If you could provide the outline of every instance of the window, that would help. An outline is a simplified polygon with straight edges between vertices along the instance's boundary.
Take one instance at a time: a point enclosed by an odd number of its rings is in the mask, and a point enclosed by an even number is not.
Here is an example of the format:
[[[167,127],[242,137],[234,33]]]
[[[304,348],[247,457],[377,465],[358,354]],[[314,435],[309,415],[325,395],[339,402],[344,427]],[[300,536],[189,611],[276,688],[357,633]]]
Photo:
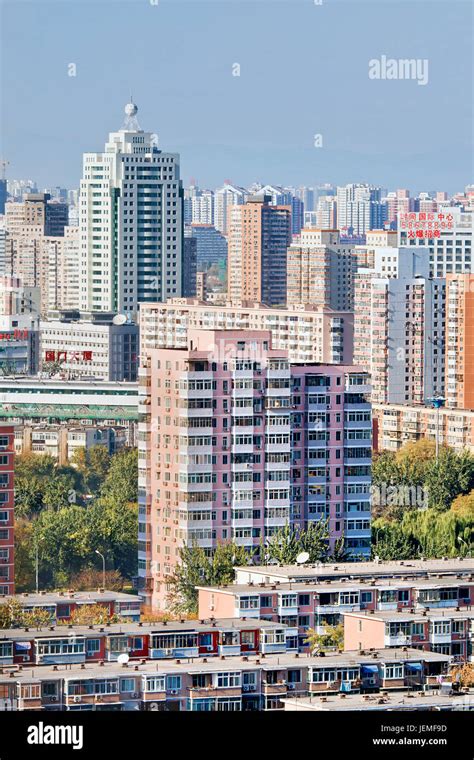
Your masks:
[[[402,679],[404,675],[403,665],[399,664],[384,664],[385,679]]]
[[[134,692],[135,690],[135,679],[131,678],[125,678],[120,680],[120,691],[123,692]]]
[[[166,681],[166,685],[167,691],[172,691],[181,689],[181,676],[167,676]]]
[[[256,596],[249,597],[248,596],[244,597],[240,597],[240,609],[259,609],[259,598]]]
[[[87,639],[86,642],[86,651],[88,655],[92,655],[99,652],[100,650],[100,640],[98,639]]]
[[[217,687],[220,688],[235,687],[241,685],[241,674],[238,672],[229,672],[225,673],[217,673]]]
[[[302,680],[301,675],[301,671],[299,670],[289,670],[288,673],[287,679],[288,683],[300,683]]]
[[[151,693],[164,692],[165,690],[165,676],[155,676],[153,677],[148,677],[146,680],[146,691]]]

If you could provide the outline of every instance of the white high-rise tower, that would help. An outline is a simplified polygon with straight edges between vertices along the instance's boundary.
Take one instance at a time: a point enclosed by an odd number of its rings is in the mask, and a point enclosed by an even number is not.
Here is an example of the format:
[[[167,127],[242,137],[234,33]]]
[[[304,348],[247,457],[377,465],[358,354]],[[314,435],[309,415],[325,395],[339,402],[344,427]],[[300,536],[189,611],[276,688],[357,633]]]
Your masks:
[[[125,106],[125,121],[121,130],[110,134],[103,153],[85,153],[83,161],[83,177],[80,187],[80,308],[84,310],[117,311],[135,316],[141,302],[165,301],[169,297],[181,296],[182,262],[183,193],[179,173],[179,155],[163,152],[157,148],[157,136],[141,130],[137,120],[137,106],[131,102]]]

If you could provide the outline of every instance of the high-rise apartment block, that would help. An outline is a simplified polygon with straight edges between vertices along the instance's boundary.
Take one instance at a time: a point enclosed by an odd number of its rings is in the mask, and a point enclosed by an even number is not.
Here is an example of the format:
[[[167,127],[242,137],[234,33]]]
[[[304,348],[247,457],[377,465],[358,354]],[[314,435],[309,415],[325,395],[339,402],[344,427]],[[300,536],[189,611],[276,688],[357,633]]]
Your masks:
[[[198,271],[204,271],[210,268],[214,264],[227,264],[228,241],[222,233],[210,224],[194,223],[185,229],[185,236],[189,236],[195,239],[197,248],[197,265]]]
[[[163,152],[157,147],[155,136],[140,129],[137,120],[137,107],[131,103],[125,107],[126,118],[122,130],[110,134],[103,153],[84,153],[83,174],[80,189],[80,225],[81,249],[80,308],[87,311],[98,310],[135,314],[141,302],[161,300],[181,295],[182,217],[183,194],[179,171],[179,155]]]
[[[230,211],[230,221],[228,263],[228,294],[232,302],[255,301],[271,306],[283,306],[286,301],[287,273],[287,249],[291,241],[291,208],[271,205],[269,196],[256,195],[249,198],[245,204],[232,207]]]
[[[332,308],[336,310],[352,310],[353,304],[354,276],[357,270],[357,259],[354,253],[354,246],[341,244],[338,230],[324,230],[304,228],[294,243],[289,246],[287,254],[287,306],[302,304],[313,304]]]
[[[437,212],[415,212],[402,215],[399,220],[398,234],[400,246],[427,247],[430,264],[430,272],[433,277],[444,277],[448,274],[461,274],[471,271],[474,224],[474,214],[472,210],[466,211],[461,207],[454,206],[444,206]]]
[[[48,310],[69,309],[79,309],[80,279],[80,252],[79,227],[67,226],[64,230],[64,237],[51,239],[46,242],[46,250],[48,255],[47,278],[47,293],[42,295],[42,310],[45,314]]]
[[[0,425],[0,596],[14,593],[14,463],[14,426]]]
[[[139,452],[139,574],[146,603],[163,608],[167,596],[166,579],[179,559],[179,546],[196,544],[211,553],[219,541],[231,540],[252,551],[287,523],[305,526],[312,520],[328,519],[331,545],[345,534],[346,502],[357,504],[352,516],[361,522],[346,544],[354,555],[368,554],[370,541],[371,419],[366,372],[352,366],[290,365],[286,352],[273,348],[270,331],[210,330],[189,330],[186,349],[152,349],[141,354],[141,412]]]
[[[394,248],[376,249],[374,270],[359,270],[355,280],[354,354],[354,361],[370,371],[372,388],[372,401],[382,403],[424,404],[427,399],[444,392],[444,332],[445,284],[443,279],[430,279],[428,253],[427,249]]]
[[[5,240],[2,266],[4,274],[21,278],[24,287],[40,288],[41,310],[46,311],[48,300],[49,254],[50,246],[61,248],[68,220],[68,204],[51,202],[49,194],[41,193],[26,194],[22,203],[6,203],[5,230]]]
[[[365,185],[351,184],[337,188],[337,228],[350,236],[357,236],[365,234],[370,229],[379,229],[383,227],[386,220],[386,203],[382,202],[383,192],[381,188]]]
[[[68,207],[66,203],[52,201],[49,193],[29,193],[24,195],[22,203],[7,203],[5,208],[6,218],[6,228],[8,233],[13,236],[28,235],[32,233],[36,234],[40,231],[43,236],[63,236],[64,228],[68,222]]]
[[[447,274],[446,279],[446,322],[445,345],[445,389],[446,405],[453,408],[474,409],[474,274]]]
[[[197,240],[191,237],[183,237],[182,264],[182,284],[181,289],[183,297],[191,297],[196,296],[197,255]]]
[[[244,188],[234,186],[226,182],[223,187],[216,191],[214,197],[214,226],[224,235],[228,235],[229,225],[229,210],[231,206],[243,204],[248,196],[248,192]]]

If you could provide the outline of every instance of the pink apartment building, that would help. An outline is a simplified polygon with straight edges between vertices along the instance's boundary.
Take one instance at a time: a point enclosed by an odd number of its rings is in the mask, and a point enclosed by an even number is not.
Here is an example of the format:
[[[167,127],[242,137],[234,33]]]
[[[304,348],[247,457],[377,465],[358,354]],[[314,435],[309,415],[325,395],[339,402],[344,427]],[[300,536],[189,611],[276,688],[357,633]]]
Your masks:
[[[390,620],[400,619],[403,612],[409,620],[421,619],[427,621],[426,614],[435,617],[463,614],[465,620],[474,615],[471,609],[474,602],[474,582],[468,568],[459,566],[463,573],[456,577],[442,576],[428,573],[428,577],[396,578],[396,568],[392,577],[377,576],[377,572],[386,572],[387,566],[373,564],[373,577],[352,577],[348,568],[348,577],[338,576],[339,570],[349,564],[344,562],[331,577],[331,565],[323,565],[320,572],[329,574],[324,579],[278,580],[270,575],[252,575],[260,568],[252,567],[247,568],[254,580],[245,582],[239,577],[246,574],[245,569],[237,570],[237,582],[224,587],[199,587],[199,615],[203,618],[210,615],[217,617],[264,619],[287,625],[287,640],[294,638],[300,651],[308,648],[306,641],[308,627],[323,634],[327,626],[349,621],[348,631],[356,631],[349,626],[353,622],[348,613],[374,616],[368,618],[367,630],[371,631],[372,621],[386,614]],[[394,640],[384,644],[382,630],[380,637],[369,644],[366,638],[360,640],[364,647],[390,646],[398,644]],[[352,563],[354,575],[367,563]],[[412,646],[418,643],[415,637],[412,641],[402,643]]]
[[[286,351],[273,349],[271,331],[209,330],[188,330],[188,348],[150,350],[142,357],[141,380],[140,466],[139,587],[146,603],[161,609],[166,606],[167,589],[166,578],[179,560],[179,547],[196,543],[210,553],[220,541],[232,541],[252,551],[287,523],[305,526],[310,520],[329,519],[332,542],[345,535],[347,549],[358,557],[370,551],[370,495],[371,417],[366,373],[356,367],[302,364],[290,365]],[[348,525],[345,500],[358,501],[353,525]]]
[[[460,662],[473,661],[474,622],[474,611],[469,607],[450,609],[433,609],[427,608],[423,610],[408,609],[404,610],[350,613],[344,615],[344,650],[350,650],[372,648],[412,647],[449,656],[452,662]]]
[[[1,425],[0,430],[0,596],[14,593],[14,460],[14,427]]]

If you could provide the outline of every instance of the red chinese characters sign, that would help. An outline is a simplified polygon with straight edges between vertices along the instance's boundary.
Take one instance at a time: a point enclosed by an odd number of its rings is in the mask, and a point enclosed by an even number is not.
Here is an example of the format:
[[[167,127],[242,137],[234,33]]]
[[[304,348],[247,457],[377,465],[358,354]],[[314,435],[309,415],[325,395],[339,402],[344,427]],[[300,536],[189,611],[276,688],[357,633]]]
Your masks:
[[[22,341],[28,339],[28,329],[14,329],[16,330],[5,332],[0,332],[0,341],[7,340],[7,341],[16,340]]]
[[[45,350],[45,362],[64,362],[68,360],[69,355],[69,362],[88,362],[92,361],[93,352],[88,350],[82,351],[73,351],[68,353],[67,351]]]
[[[408,239],[423,238],[439,238],[442,231],[453,230],[453,215],[449,213],[445,214],[436,212],[409,212],[399,215],[399,227],[401,231],[406,231]]]

